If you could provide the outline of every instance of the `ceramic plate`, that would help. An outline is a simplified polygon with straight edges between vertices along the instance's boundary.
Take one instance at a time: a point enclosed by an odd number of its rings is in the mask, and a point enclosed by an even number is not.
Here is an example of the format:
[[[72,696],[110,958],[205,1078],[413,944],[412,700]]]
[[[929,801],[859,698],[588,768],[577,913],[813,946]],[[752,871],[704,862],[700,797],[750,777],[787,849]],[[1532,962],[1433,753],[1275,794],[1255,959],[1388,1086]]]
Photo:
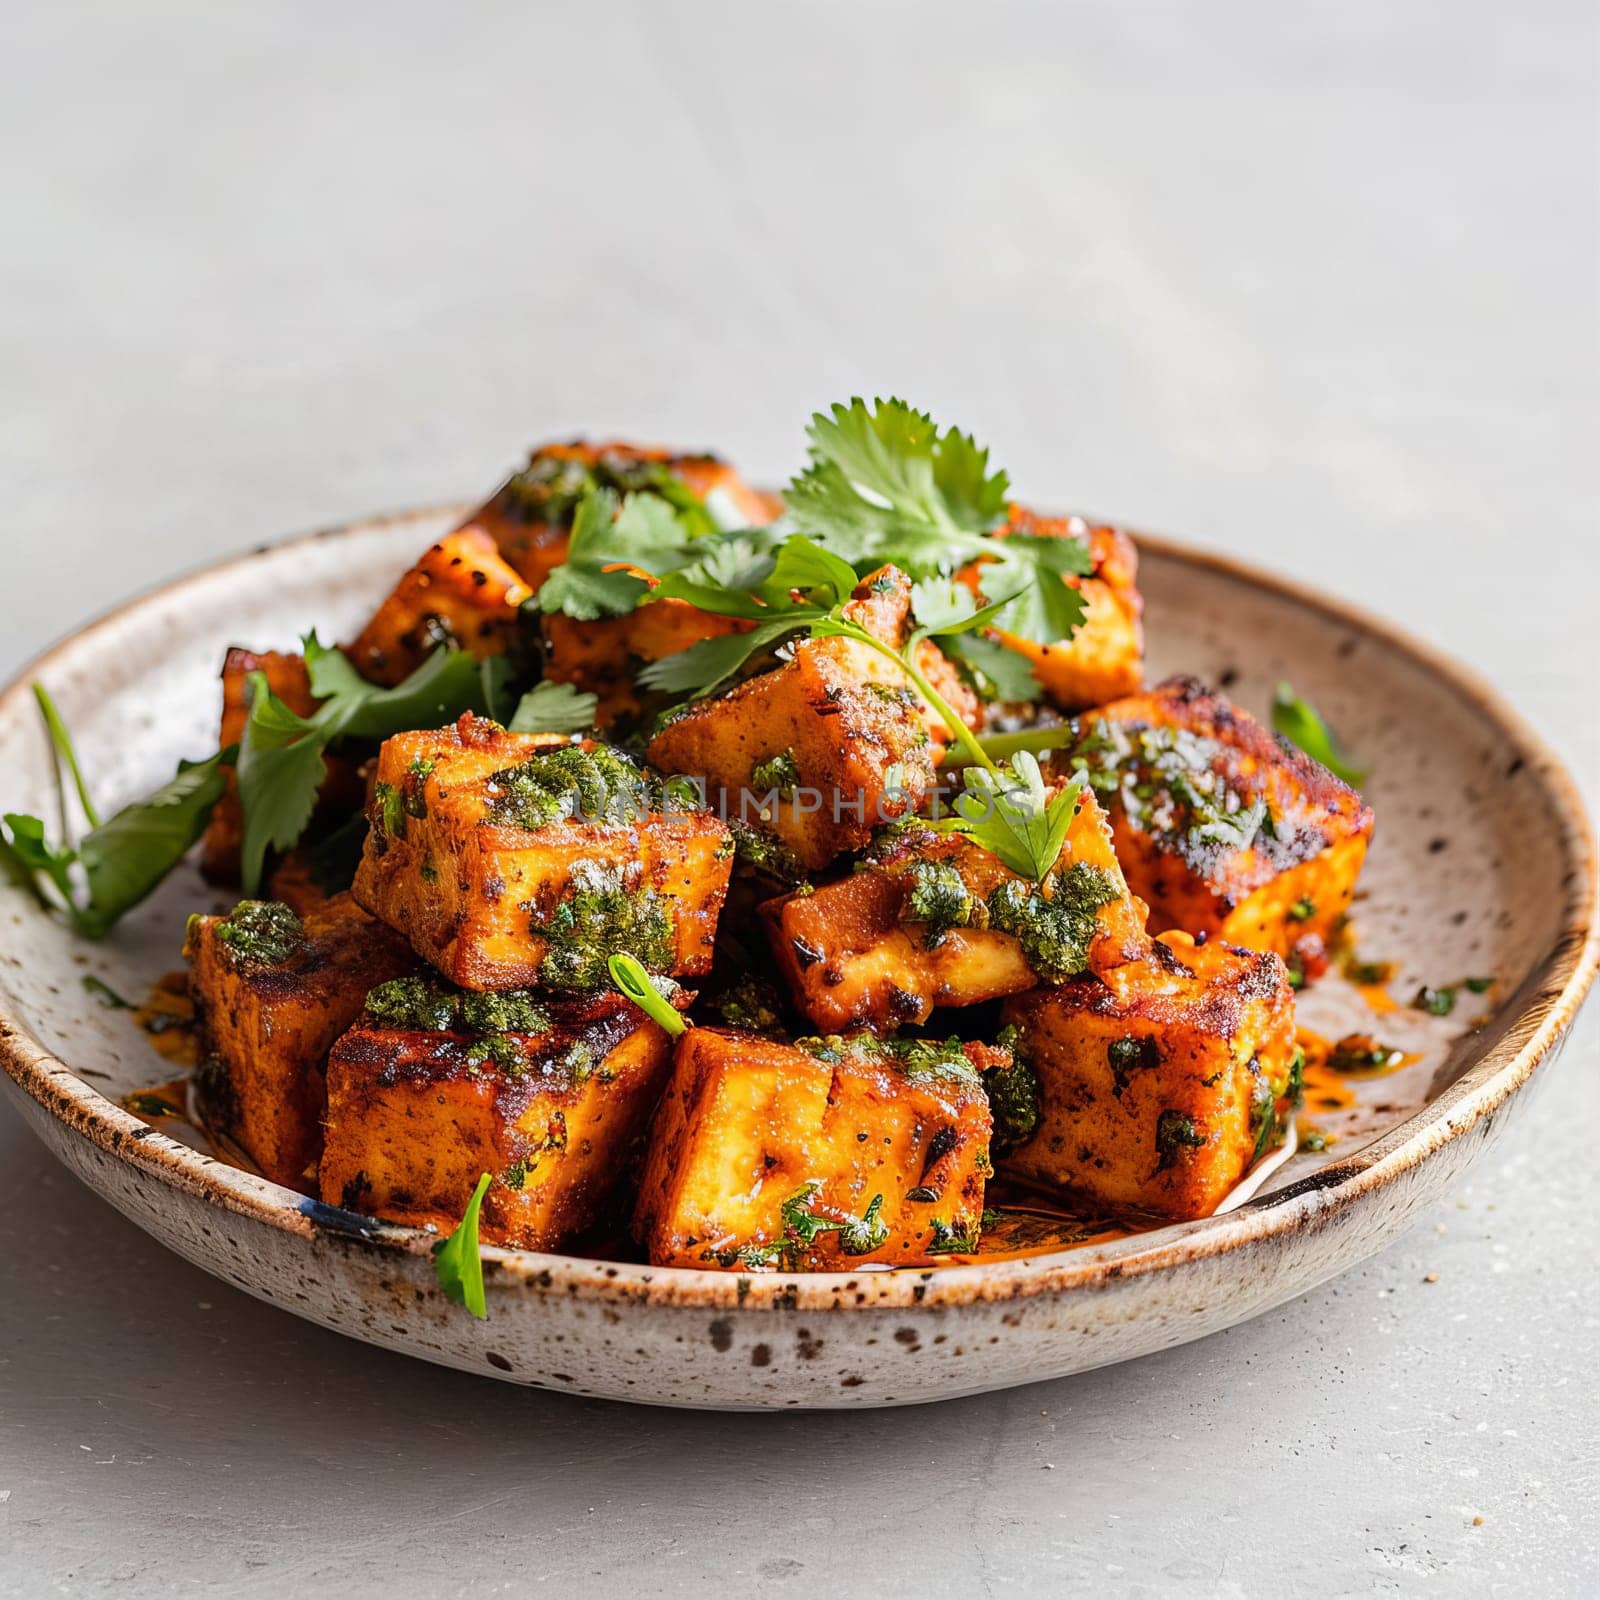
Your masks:
[[[1351,1103],[1308,1113],[1333,1143],[1281,1165],[1252,1200],[1224,1216],[1056,1253],[939,1270],[750,1277],[518,1252],[488,1251],[489,1320],[476,1322],[437,1291],[425,1235],[355,1219],[209,1157],[121,1110],[118,1097],[161,1080],[164,1066],[127,1013],[96,1004],[82,982],[91,973],[122,994],[141,994],[176,961],[186,914],[223,905],[190,869],[178,872],[101,946],[74,940],[18,888],[0,887],[0,1054],[27,1120],[82,1180],[175,1251],[256,1296],[356,1338],[507,1381],[653,1403],[735,1408],[895,1405],[950,1397],[1073,1373],[1193,1339],[1266,1311],[1382,1248],[1489,1146],[1561,1040],[1596,969],[1594,848],[1580,800],[1561,766],[1507,705],[1460,669],[1373,619],[1256,572],[1155,540],[1141,540],[1152,680],[1181,668],[1214,682],[1261,715],[1282,676],[1320,707],[1374,771],[1367,793],[1380,821],[1354,918],[1361,953],[1398,962],[1394,995],[1478,974],[1496,983],[1441,1020],[1404,1008],[1374,1019],[1362,994],[1335,976],[1304,997],[1301,1020],[1328,1037],[1365,1029],[1418,1057],[1404,1069],[1356,1086]],[[227,644],[288,648],[307,627],[347,638],[404,565],[459,515],[449,507],[336,529],[226,563],[134,602],[54,648],[0,698],[0,760],[6,808],[54,814],[49,759],[26,683],[42,678],[65,712],[104,810],[165,780],[177,759],[214,749],[218,665]]]

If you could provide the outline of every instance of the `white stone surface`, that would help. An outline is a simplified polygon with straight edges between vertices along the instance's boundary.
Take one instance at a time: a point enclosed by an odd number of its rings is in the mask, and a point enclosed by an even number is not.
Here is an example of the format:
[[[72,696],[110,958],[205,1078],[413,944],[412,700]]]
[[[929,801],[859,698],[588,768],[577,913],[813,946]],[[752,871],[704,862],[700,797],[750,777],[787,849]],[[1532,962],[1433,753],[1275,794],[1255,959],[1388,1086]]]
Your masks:
[[[312,524],[482,489],[536,436],[591,428],[717,446],[769,480],[788,473],[808,409],[851,392],[899,391],[982,430],[1031,499],[1092,509],[1266,561],[1401,618],[1492,676],[1597,785],[1596,11],[1584,0],[1526,3],[824,3],[111,5],[11,7],[0,52],[0,482],[5,484],[3,670],[93,612],[187,567]],[[1600,1592],[1595,1506],[1597,1037],[1592,1012],[1529,1112],[1468,1189],[1381,1259],[1274,1314],[1188,1349],[1080,1379],[902,1414],[724,1417],[629,1409],[510,1389],[364,1349],[257,1305],[173,1259],[69,1180],[9,1115],[0,1116],[0,1592],[127,1593],[665,1594],[1584,1595]]]

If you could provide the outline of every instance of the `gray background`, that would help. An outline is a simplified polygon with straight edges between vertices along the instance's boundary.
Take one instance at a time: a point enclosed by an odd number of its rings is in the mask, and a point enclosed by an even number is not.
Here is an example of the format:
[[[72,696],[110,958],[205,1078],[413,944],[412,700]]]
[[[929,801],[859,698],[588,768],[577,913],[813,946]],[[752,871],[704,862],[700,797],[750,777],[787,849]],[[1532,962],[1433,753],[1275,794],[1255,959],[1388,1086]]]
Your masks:
[[[0,480],[6,489],[4,671],[85,616],[171,574],[308,525],[484,489],[533,438],[588,428],[720,447],[762,479],[787,475],[809,409],[852,392],[898,391],[982,431],[1032,499],[1095,509],[1261,559],[1398,617],[1492,675],[1596,785],[1596,16],[1591,4],[745,4],[133,6],[11,6],[0,56]],[[13,1119],[0,1117],[0,1590],[29,1594],[211,1586],[217,1593],[896,1594],[1596,1594],[1596,1032],[1591,1014],[1530,1112],[1470,1185],[1382,1258],[1277,1313],[1192,1347],[1098,1375],[909,1413],[730,1418],[641,1410],[508,1389],[359,1347],[253,1303],[173,1259],[60,1173]]]

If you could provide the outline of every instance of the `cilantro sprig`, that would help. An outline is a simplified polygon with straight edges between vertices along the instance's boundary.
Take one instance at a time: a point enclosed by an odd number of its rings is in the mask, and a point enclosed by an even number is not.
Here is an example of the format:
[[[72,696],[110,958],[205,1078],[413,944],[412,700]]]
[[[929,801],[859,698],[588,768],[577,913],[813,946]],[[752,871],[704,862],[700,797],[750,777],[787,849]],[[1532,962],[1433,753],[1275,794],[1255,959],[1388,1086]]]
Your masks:
[[[566,560],[551,573],[530,606],[587,620],[626,615],[643,603],[675,596],[726,615],[705,597],[714,591],[747,589],[772,573],[773,551],[784,534],[797,534],[860,574],[890,562],[917,579],[947,578],[956,569],[976,564],[984,601],[1003,596],[985,622],[1030,641],[1056,643],[1071,638],[1085,617],[1082,595],[1066,579],[1093,571],[1089,552],[1083,540],[1005,528],[1008,479],[970,435],[938,424],[900,399],[855,400],[814,415],[809,426],[809,464],[791,481],[781,533],[768,529],[712,530],[654,491],[619,494],[611,487],[588,487],[576,504]],[[1026,663],[1006,659],[1004,646],[975,634],[958,653],[1007,700],[1037,699],[1039,690]],[[744,661],[736,646],[721,639],[706,659]],[[768,632],[749,649],[769,648],[782,635]],[[684,577],[680,587],[651,584],[674,572]]]
[[[1333,728],[1308,701],[1296,695],[1291,683],[1281,682],[1277,685],[1272,708],[1272,724],[1277,733],[1352,787],[1359,789],[1367,780],[1370,774],[1368,769],[1357,764],[1344,749]]]
[[[962,760],[968,763],[964,792],[955,802],[956,815],[945,824],[997,856],[1010,870],[1041,884],[1058,860],[1082,787],[1076,782],[1050,798],[1036,759],[1024,750],[1006,768],[999,765],[921,670],[916,657],[923,640],[962,638],[990,623],[1012,600],[1008,595],[981,607],[969,588],[946,577],[920,579],[912,585],[912,630],[902,645],[890,644],[849,615],[846,606],[856,585],[855,571],[842,557],[797,534],[780,546],[768,569],[744,592],[715,588],[672,574],[662,580],[659,591],[752,623],[748,632],[705,641],[644,667],[640,680],[657,689],[706,694],[727,680],[754,654],[799,636],[849,638],[874,650],[896,665],[943,721]]]
[[[236,747],[231,746],[200,762],[181,762],[173,778],[150,795],[100,821],[64,720],[43,685],[33,686],[57,761],[57,783],[65,766],[90,827],[77,843],[51,844],[44,821],[26,813],[5,813],[0,834],[0,864],[14,880],[30,889],[44,906],[65,915],[76,932],[90,938],[102,938],[125,913],[148,896],[199,837],[225,787],[223,769],[235,759]]]
[[[636,493],[620,498],[608,488],[587,492],[576,509],[565,562],[553,570],[539,590],[536,604],[546,613],[562,612],[578,620],[590,621],[629,614],[649,595],[650,585],[637,568],[653,573],[688,561],[692,536],[670,504],[654,494]]]
[[[929,680],[916,661],[918,648],[925,639],[963,633],[987,625],[1012,597],[980,607],[969,589],[946,578],[920,580],[912,586],[913,628],[902,646],[884,640],[850,615],[846,607],[858,583],[855,569],[837,554],[798,534],[789,536],[772,557],[755,565],[745,576],[744,589],[708,584],[688,574],[667,574],[657,589],[659,595],[684,599],[710,612],[750,621],[749,631],[701,641],[685,650],[645,665],[639,679],[648,688],[704,696],[722,685],[752,657],[799,636],[848,638],[875,651],[896,665],[942,719],[970,761],[988,762],[971,731]]]
[[[487,1307],[479,1239],[480,1209],[492,1181],[491,1174],[485,1171],[480,1177],[459,1224],[447,1238],[433,1246],[435,1275],[448,1300],[465,1307],[476,1319],[487,1320]]]
[[[990,471],[988,450],[954,427],[941,430],[928,415],[893,397],[867,403],[859,397],[813,416],[808,432],[810,461],[787,489],[788,518],[797,532],[839,553],[861,571],[890,562],[914,577],[940,576],[967,562],[978,562],[985,598],[1006,595],[995,625],[1030,641],[1054,643],[1069,639],[1082,623],[1086,609],[1080,592],[1062,580],[1092,572],[1091,556],[1084,541],[1016,530],[997,538],[1006,517],[1008,478],[1003,470]]]
[[[953,828],[993,855],[1017,875],[1042,885],[1059,859],[1082,792],[1083,781],[1076,778],[1050,797],[1037,761],[1031,753],[1020,752],[1001,776],[983,767],[968,770],[966,790],[952,804],[958,816]]]

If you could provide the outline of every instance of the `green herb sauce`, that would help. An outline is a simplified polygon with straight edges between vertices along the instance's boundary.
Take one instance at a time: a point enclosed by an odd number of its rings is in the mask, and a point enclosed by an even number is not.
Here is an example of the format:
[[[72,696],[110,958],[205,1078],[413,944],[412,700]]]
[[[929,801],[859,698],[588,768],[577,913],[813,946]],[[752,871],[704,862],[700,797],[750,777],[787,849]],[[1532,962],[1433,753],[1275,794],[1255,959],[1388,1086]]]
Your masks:
[[[235,963],[263,966],[280,966],[304,947],[304,934],[300,919],[287,905],[277,902],[246,900],[239,903],[215,928],[215,938],[228,950]]]

